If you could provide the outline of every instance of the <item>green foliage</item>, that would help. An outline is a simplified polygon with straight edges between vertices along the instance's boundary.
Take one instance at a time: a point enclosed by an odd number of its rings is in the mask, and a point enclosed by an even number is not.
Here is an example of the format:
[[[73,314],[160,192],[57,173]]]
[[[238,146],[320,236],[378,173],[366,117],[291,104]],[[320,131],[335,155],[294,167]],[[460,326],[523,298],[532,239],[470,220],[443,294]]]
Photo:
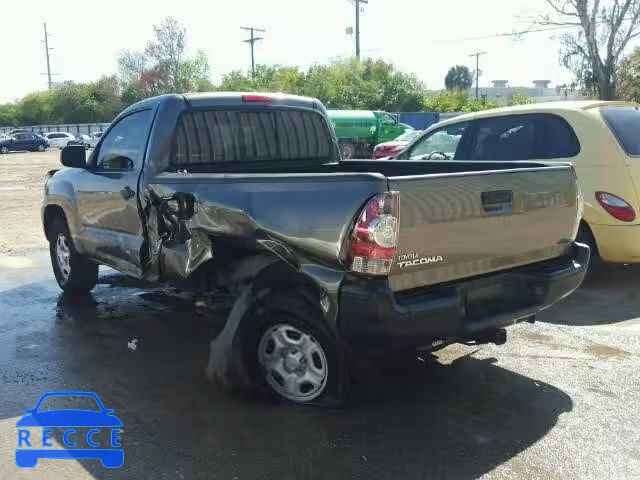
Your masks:
[[[380,60],[366,60],[361,62],[354,59],[322,65],[312,65],[307,72],[301,72],[297,67],[271,66],[257,66],[254,77],[249,72],[233,71],[223,77],[219,90],[224,91],[266,91],[283,92],[311,96],[320,99],[328,108],[345,109],[360,109],[394,111],[415,111],[420,109],[425,86],[413,75],[397,71],[393,65]]]
[[[499,107],[500,105],[494,102],[490,102],[479,99],[475,99],[467,90],[450,90],[435,95],[424,97],[423,110],[428,111],[444,113],[453,112],[474,112]]]
[[[621,64],[618,71],[618,93],[620,98],[631,101],[640,102],[640,47],[637,47]]]
[[[457,65],[450,68],[445,77],[445,86],[447,90],[467,90],[473,85],[473,79],[469,68],[463,65]]]

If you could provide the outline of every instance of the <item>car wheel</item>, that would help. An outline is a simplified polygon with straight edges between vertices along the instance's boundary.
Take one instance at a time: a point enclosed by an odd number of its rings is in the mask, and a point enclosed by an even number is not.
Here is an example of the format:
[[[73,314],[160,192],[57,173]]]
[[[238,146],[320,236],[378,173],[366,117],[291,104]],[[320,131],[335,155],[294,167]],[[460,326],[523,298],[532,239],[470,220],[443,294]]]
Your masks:
[[[351,143],[341,143],[340,145],[341,155],[343,159],[351,159],[355,157],[356,153],[356,148],[355,144]]]
[[[61,289],[67,292],[86,293],[92,290],[96,284],[98,279],[98,264],[90,261],[76,251],[71,239],[65,220],[59,217],[54,219],[50,234],[50,254],[54,275]]]
[[[41,144],[39,144],[37,148],[38,151],[41,152],[45,151],[45,146]]]
[[[252,316],[246,323],[252,333],[247,345],[248,368],[259,393],[276,399],[299,404],[333,404],[342,402],[346,389],[346,368],[343,354],[336,338],[327,328],[321,311],[318,305],[313,305],[301,295],[297,296],[290,291],[279,294],[256,295],[264,299],[247,313]]]
[[[5,154],[9,153],[9,149],[5,146],[1,146],[3,147],[0,147],[0,152],[1,154]]]

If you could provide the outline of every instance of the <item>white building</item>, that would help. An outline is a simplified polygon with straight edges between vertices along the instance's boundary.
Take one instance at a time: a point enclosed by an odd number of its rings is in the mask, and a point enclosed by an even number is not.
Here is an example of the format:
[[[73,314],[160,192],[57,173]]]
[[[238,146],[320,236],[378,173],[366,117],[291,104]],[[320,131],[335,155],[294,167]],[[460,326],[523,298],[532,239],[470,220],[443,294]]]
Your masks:
[[[480,98],[484,97],[488,101],[505,102],[509,100],[516,94],[521,94],[535,102],[545,102],[571,100],[580,100],[584,98],[580,92],[575,86],[561,85],[550,87],[551,80],[533,80],[533,87],[519,86],[508,86],[508,80],[494,80],[491,87],[479,87],[478,91]],[[470,93],[475,96],[475,87],[471,87]]]

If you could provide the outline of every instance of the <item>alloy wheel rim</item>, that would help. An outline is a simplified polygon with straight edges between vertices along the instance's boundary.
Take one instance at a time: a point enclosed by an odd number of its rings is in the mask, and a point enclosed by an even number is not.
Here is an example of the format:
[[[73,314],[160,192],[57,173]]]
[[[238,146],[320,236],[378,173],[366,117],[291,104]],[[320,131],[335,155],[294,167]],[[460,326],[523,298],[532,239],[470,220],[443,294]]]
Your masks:
[[[320,344],[313,336],[287,324],[279,324],[271,327],[262,335],[258,349],[258,359],[265,372],[267,382],[281,396],[292,401],[302,403],[310,401],[321,395],[326,386],[328,375],[328,364],[326,356]]]
[[[68,279],[71,272],[70,260],[71,254],[70,248],[68,242],[66,238],[63,234],[59,234],[56,241],[56,246],[55,250],[57,261],[59,268],[60,272],[65,280]]]

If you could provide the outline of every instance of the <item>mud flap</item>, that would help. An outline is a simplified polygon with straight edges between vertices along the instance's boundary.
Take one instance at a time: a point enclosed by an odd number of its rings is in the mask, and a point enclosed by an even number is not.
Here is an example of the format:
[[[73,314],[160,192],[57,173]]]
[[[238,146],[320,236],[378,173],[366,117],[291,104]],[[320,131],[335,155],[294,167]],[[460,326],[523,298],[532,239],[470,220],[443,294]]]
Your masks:
[[[253,388],[250,374],[246,369],[240,325],[251,304],[251,286],[244,286],[229,315],[226,323],[219,335],[212,340],[210,348],[210,354],[206,372],[207,377],[228,391],[242,393],[248,392]]]

